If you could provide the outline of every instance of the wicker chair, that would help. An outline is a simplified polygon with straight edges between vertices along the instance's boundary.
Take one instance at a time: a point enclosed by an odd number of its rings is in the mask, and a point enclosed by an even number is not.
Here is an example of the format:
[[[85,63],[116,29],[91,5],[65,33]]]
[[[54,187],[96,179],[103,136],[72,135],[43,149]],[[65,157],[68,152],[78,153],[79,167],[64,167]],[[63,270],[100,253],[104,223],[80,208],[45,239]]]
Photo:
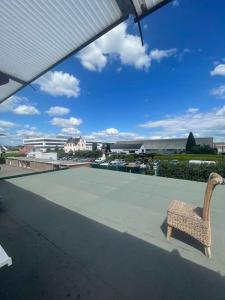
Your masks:
[[[213,191],[216,186],[224,183],[223,178],[219,174],[215,173],[211,173],[209,177],[205,193],[204,200],[204,204],[203,208],[197,207],[178,200],[173,200],[170,205],[167,212],[167,240],[169,240],[171,236],[172,232],[172,228],[178,229],[188,234],[196,239],[202,243],[204,247],[205,251],[205,255],[210,258],[211,256],[211,252],[210,248],[211,244],[211,237],[210,214],[210,204]]]

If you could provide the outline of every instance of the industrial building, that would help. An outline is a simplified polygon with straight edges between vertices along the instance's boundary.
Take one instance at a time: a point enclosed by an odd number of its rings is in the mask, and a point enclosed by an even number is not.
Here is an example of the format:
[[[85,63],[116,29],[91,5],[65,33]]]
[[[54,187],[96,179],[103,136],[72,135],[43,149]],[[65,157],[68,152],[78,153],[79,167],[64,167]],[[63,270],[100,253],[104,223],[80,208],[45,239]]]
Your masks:
[[[112,144],[110,147],[112,153],[123,154],[136,154],[145,153],[145,149],[144,145],[140,143],[140,144],[135,143],[131,144],[127,144],[117,143],[116,144]]]
[[[86,142],[86,150],[92,151],[93,149],[93,145],[96,144],[97,151],[98,150],[102,150],[103,143],[101,142],[87,141]]]
[[[28,146],[32,146],[35,150],[37,149],[44,152],[48,149],[53,150],[56,148],[61,149],[63,149],[65,144],[67,140],[67,138],[52,138],[40,137],[38,138],[28,138],[23,140],[23,144],[25,147]]]
[[[187,138],[175,138],[173,139],[154,139],[130,141],[118,141],[117,144],[120,145],[135,144],[140,143],[138,144],[143,144],[143,148],[144,148],[146,153],[153,153],[166,154],[181,153],[185,151],[186,149]],[[206,137],[204,138],[195,138],[196,144],[201,145],[208,145],[213,148],[213,137]]]
[[[214,144],[214,148],[216,148],[218,152],[218,154],[220,154],[225,153],[225,142],[217,142],[215,143]]]

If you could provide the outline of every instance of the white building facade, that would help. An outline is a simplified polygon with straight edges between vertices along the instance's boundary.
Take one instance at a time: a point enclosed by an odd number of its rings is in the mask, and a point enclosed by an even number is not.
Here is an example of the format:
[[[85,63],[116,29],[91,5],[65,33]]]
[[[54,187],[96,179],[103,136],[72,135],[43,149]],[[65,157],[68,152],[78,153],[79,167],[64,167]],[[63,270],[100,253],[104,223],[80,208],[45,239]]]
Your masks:
[[[67,139],[65,138],[48,138],[42,137],[40,138],[28,138],[23,140],[23,145],[26,146],[32,146],[34,150],[37,150],[45,152],[47,149],[54,150],[55,148],[62,149],[64,148],[64,144],[66,143]]]
[[[77,152],[75,151],[86,150],[86,141],[81,137],[77,138],[69,138],[66,143],[65,142],[64,149],[65,153],[73,152],[73,153]]]
[[[145,153],[145,148],[143,144],[123,144],[118,143],[111,145],[111,151],[112,153],[123,154],[138,154]]]
[[[92,151],[93,150],[93,146],[96,142],[97,147],[98,148],[96,149],[101,151],[102,149],[103,143],[100,142],[86,141],[86,150]]]
[[[225,142],[216,142],[218,143],[214,143],[214,146],[217,150],[219,155],[220,154],[225,153]]]

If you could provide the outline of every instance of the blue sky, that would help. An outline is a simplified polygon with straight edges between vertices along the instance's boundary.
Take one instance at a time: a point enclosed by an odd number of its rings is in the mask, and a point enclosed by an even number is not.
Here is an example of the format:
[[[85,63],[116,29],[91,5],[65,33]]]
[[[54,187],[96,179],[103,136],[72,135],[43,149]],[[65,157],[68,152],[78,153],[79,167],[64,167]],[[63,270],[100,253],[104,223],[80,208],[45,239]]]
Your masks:
[[[74,56],[68,59],[46,74],[34,84],[35,91],[29,87],[25,88],[0,106],[0,128],[7,136],[1,140],[4,144],[16,144],[21,143],[23,137],[64,135],[69,136],[81,135],[87,139],[111,141],[144,138],[159,138],[182,137],[193,131],[196,136],[214,136],[216,141],[225,141],[225,17],[225,0],[204,0],[200,1],[192,0],[180,0],[166,6],[141,21],[146,46],[141,46],[137,27],[131,19],[116,28]]]

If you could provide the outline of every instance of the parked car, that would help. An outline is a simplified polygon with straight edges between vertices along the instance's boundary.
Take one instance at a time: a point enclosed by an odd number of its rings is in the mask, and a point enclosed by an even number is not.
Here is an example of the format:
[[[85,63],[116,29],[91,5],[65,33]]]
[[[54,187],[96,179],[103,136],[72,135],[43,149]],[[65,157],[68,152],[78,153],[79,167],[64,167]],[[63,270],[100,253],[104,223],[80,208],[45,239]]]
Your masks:
[[[110,162],[105,162],[100,164],[102,166],[109,166],[110,164]]]
[[[125,166],[126,164],[126,162],[124,160],[116,159],[112,161],[111,160],[110,165],[115,166]]]
[[[98,158],[93,162],[98,163],[100,163],[98,164],[106,162],[106,160],[100,157],[101,158]]]
[[[212,164],[210,165],[215,164],[217,163],[215,161],[211,161],[197,160],[189,160],[189,164],[196,164],[200,165],[203,164],[207,164],[209,165]]]

